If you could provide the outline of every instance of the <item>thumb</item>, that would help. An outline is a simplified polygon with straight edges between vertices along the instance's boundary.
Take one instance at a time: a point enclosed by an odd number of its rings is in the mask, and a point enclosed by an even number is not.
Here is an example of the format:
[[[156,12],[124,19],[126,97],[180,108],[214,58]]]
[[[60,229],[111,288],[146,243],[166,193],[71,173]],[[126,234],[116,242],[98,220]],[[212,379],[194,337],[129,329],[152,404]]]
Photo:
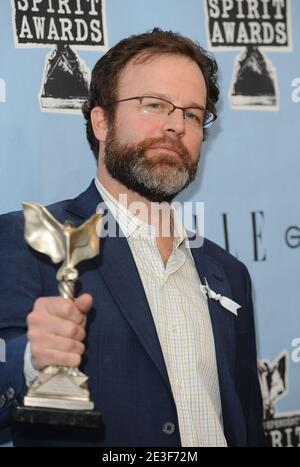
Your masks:
[[[93,301],[92,295],[85,293],[75,299],[75,304],[82,313],[87,313],[90,309],[92,305]]]

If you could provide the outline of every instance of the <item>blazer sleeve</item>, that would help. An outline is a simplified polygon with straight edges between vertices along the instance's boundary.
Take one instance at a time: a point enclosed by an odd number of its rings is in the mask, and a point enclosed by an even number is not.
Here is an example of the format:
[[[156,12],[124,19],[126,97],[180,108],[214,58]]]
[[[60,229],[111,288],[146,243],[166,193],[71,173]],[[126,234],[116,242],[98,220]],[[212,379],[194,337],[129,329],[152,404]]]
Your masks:
[[[246,273],[246,290],[248,307],[249,321],[249,330],[250,370],[249,401],[247,415],[247,422],[248,444],[249,447],[262,447],[266,446],[266,439],[263,426],[263,408],[261,392],[258,376],[257,360],[256,339],[254,317],[251,280],[248,270],[245,267]]]
[[[4,361],[0,362],[0,429],[10,424],[12,409],[15,401],[24,395],[26,388],[26,384],[23,371],[24,361],[24,354],[27,341],[27,330],[26,317],[31,310],[36,299],[43,294],[38,262],[32,250],[27,245],[24,239],[24,224],[22,211],[0,216],[0,336],[5,350]]]

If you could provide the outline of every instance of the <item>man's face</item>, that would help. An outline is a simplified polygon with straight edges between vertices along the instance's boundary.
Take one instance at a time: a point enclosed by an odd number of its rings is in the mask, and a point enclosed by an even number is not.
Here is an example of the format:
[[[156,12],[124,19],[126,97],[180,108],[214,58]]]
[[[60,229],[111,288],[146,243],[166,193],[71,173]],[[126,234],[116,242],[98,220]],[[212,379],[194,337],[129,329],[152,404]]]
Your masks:
[[[203,129],[199,126],[195,126],[183,118],[183,112],[178,109],[169,115],[162,116],[150,115],[141,111],[140,103],[137,99],[117,104],[114,122],[110,125],[105,142],[105,152],[104,161],[109,174],[128,188],[138,193],[149,200],[159,202],[170,201],[195,178],[203,135]],[[129,63],[120,75],[117,100],[135,96],[146,96],[162,97],[181,107],[197,106],[205,108],[206,102],[206,88],[204,78],[197,64],[187,57],[174,55],[153,56],[147,63]]]

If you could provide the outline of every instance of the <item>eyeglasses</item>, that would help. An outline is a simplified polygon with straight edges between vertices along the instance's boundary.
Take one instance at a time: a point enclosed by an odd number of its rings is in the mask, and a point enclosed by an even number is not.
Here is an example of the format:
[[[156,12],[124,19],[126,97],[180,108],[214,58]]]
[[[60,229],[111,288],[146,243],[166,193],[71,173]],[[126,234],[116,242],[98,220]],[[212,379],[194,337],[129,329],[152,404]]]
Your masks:
[[[152,96],[137,96],[114,101],[109,104],[110,105],[133,100],[138,100],[140,104],[139,105],[140,110],[145,114],[160,117],[170,116],[176,109],[182,110],[183,114],[183,117],[187,123],[193,127],[200,128],[206,128],[210,127],[217,117],[215,114],[202,108],[194,106],[184,107],[175,106],[173,103],[165,99]]]

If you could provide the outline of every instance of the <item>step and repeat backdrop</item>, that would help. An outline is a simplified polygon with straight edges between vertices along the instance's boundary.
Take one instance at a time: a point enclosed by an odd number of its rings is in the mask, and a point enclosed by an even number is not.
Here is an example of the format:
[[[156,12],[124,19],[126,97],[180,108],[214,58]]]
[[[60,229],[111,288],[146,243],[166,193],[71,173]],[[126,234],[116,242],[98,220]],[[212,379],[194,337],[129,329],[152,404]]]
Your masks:
[[[87,187],[95,172],[94,158],[87,145],[81,107],[86,97],[92,67],[101,55],[123,37],[151,29],[155,26],[182,33],[197,41],[215,55],[220,69],[221,97],[218,109],[219,117],[204,145],[198,178],[190,188],[179,196],[180,201],[204,201],[205,235],[221,245],[246,264],[252,276],[258,347],[258,369],[264,401],[265,429],[273,446],[300,446],[300,165],[299,150],[300,120],[300,2],[296,0],[153,0],[7,0],[0,0],[0,213],[21,209],[22,200],[38,201],[45,204],[74,196]],[[5,353],[2,348],[0,364],[5,364]]]

